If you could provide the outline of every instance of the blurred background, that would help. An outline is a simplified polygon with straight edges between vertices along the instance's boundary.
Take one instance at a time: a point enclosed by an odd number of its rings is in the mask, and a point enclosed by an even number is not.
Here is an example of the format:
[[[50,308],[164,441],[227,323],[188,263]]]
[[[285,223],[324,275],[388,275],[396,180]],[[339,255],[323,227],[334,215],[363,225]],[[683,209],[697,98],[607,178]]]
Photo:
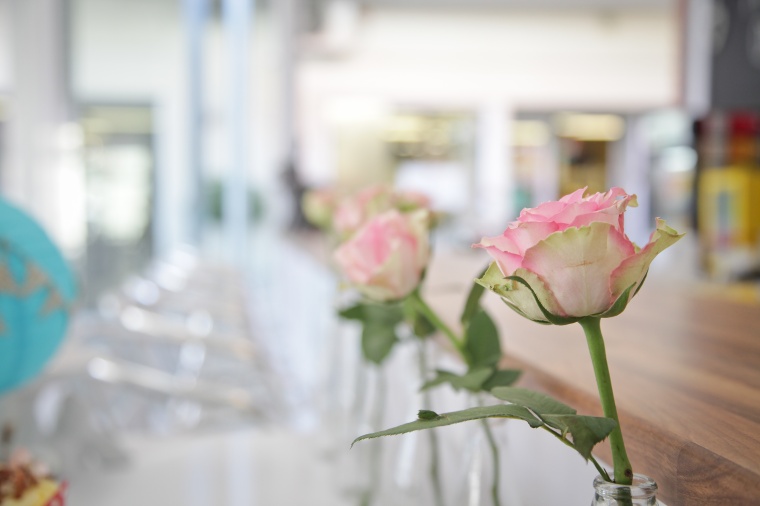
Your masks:
[[[641,209],[629,223],[634,239],[645,240],[654,216],[662,216],[678,228],[696,228],[699,256],[693,275],[726,280],[753,274],[758,265],[758,204],[749,197],[758,183],[758,108],[760,104],[760,7],[756,1],[541,0],[409,1],[381,0],[133,0],[1,0],[0,5],[0,175],[3,195],[37,217],[80,270],[87,300],[181,243],[239,262],[250,235],[263,228],[285,228],[298,221],[296,202],[305,188],[338,184],[350,188],[380,181],[426,190],[439,208],[457,217],[451,233],[467,239],[496,231],[523,207],[555,198],[583,185],[595,192],[617,184],[638,195]]]
[[[450,218],[438,233],[440,248],[466,248],[485,234],[495,235],[522,209],[587,186],[591,193],[619,185],[638,196],[639,208],[626,216],[628,234],[640,244],[645,243],[657,215],[689,235],[658,264],[676,279],[712,283],[756,297],[760,265],[760,5],[755,0],[0,0],[0,193],[39,220],[72,265],[80,288],[79,310],[92,318],[78,321],[69,340],[99,351],[94,365],[92,355],[55,370],[146,390],[150,401],[126,401],[124,391],[99,391],[109,406],[131,406],[130,414],[98,426],[103,435],[138,426],[152,433],[196,426],[208,398],[225,397],[235,409],[275,392],[297,404],[311,398],[325,343],[334,282],[312,247],[298,205],[305,190],[336,185],[352,190],[379,181],[425,192]],[[118,359],[172,375],[199,377],[200,363],[208,367],[210,352],[191,337],[214,331],[227,332],[223,353],[245,361],[251,334],[268,356],[256,366],[258,385],[282,379],[267,368],[286,370],[289,384],[260,392],[228,390],[252,380],[217,361],[211,379],[227,381],[226,391],[160,390],[162,376],[141,386],[146,369],[114,369]],[[180,341],[139,356],[135,326],[148,325],[144,311],[152,306],[156,314],[183,314],[180,334],[152,329],[143,333],[170,335]],[[89,485],[86,491],[71,480],[75,504],[105,504]],[[129,451],[109,452],[98,442],[95,468]],[[103,337],[116,329],[133,332],[118,344]],[[15,394],[40,399],[43,379],[31,390]],[[155,391],[161,391],[162,423],[156,422]],[[297,410],[295,425],[310,425],[308,412]],[[224,459],[245,459],[229,443]],[[285,278],[307,290],[284,290]],[[100,327],[111,315],[117,323],[107,332]],[[172,313],[172,293],[181,299]],[[94,419],[103,405],[91,405]],[[189,392],[199,398],[176,400]]]

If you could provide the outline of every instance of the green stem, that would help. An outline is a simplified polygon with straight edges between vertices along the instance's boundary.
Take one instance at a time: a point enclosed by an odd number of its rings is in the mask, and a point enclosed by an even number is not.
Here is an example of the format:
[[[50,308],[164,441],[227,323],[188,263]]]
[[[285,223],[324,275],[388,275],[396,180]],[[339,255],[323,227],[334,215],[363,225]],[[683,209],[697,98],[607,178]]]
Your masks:
[[[437,435],[433,429],[428,431],[431,448],[431,456],[429,473],[431,478],[435,503],[438,506],[443,506],[443,491],[440,477],[439,460],[439,451]],[[421,378],[423,382],[427,379],[428,367],[428,363],[426,351],[426,341],[420,340],[418,346],[418,353],[420,372]],[[432,405],[429,389],[425,389],[422,394],[423,398],[424,409],[430,409]]]
[[[579,322],[584,329],[592,361],[598,389],[603,410],[605,416],[612,419],[617,423],[617,427],[609,435],[613,459],[615,483],[626,485],[632,484],[633,472],[624,444],[614,397],[603,337],[600,325],[600,318],[592,317],[585,317]]]
[[[499,452],[497,444],[487,420],[484,418],[479,421],[481,421],[486,437],[488,441],[492,456],[494,473],[493,471],[491,491],[493,500],[493,506],[500,506],[499,480],[500,474]],[[478,405],[483,406],[480,396],[478,396]]]
[[[467,356],[464,344],[464,340],[455,334],[451,328],[443,322],[433,310],[427,304],[422,298],[419,293],[419,291],[414,291],[409,297],[418,312],[426,318],[440,331],[446,336],[457,351],[464,359]]]

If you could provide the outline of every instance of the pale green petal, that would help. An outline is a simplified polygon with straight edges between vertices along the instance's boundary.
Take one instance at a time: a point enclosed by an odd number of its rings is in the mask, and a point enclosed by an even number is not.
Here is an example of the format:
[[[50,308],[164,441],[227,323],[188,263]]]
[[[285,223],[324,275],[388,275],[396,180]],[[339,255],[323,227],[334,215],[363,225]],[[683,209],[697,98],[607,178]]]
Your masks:
[[[552,234],[527,251],[522,265],[543,280],[558,302],[559,313],[551,312],[558,315],[581,317],[602,312],[608,309],[615,300],[610,291],[610,276],[624,259],[634,254],[633,244],[612,225],[600,221],[578,228],[569,228],[564,231]]]
[[[520,283],[515,281],[506,281],[511,284],[510,290],[504,291],[502,295],[504,299],[522,311],[529,319],[534,320],[546,321],[546,318],[536,302],[534,295],[529,289]],[[559,304],[555,296],[542,280],[534,273],[525,269],[521,268],[515,271],[514,275],[524,279],[529,284],[544,307],[549,313],[559,316],[566,316]]]
[[[421,209],[406,214],[411,232],[417,241],[417,248],[416,252],[417,258],[417,265],[423,268],[429,263],[430,251],[430,234],[432,214],[426,209]]]
[[[657,227],[648,244],[630,257],[624,260],[618,268],[611,275],[610,286],[614,297],[618,296],[633,284],[639,285],[646,274],[653,259],[661,252],[679,240],[685,234],[680,234],[675,230],[667,225],[664,220],[657,218]],[[637,289],[633,289],[630,294],[635,294]]]

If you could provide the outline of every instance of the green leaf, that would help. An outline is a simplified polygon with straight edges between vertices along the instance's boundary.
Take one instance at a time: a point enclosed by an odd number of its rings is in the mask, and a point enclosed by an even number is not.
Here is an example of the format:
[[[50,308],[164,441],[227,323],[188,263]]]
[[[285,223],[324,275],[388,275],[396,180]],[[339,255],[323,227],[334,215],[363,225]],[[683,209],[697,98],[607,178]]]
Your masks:
[[[404,320],[404,313],[400,304],[394,303],[385,304],[369,302],[361,302],[347,308],[343,309],[338,312],[339,316],[344,319],[385,324],[394,325]]]
[[[462,326],[466,328],[472,318],[476,313],[480,307],[480,299],[485,291],[485,287],[477,282],[473,282],[460,318]],[[480,274],[479,278],[483,277],[489,268],[487,266]]]
[[[553,314],[546,309],[539,299],[536,293],[527,281],[521,277],[517,276],[507,276],[505,279],[516,281],[528,288],[533,296],[536,303],[544,316],[549,323],[556,325],[566,325],[575,323],[581,319],[578,317],[564,317]]]
[[[596,444],[602,441],[617,427],[617,423],[613,419],[602,417],[597,417],[574,415],[545,415],[543,418],[547,424],[558,429],[564,434],[570,434],[576,450],[587,460],[591,457],[591,451]]]
[[[395,330],[395,325],[392,325],[383,323],[365,322],[363,329],[361,338],[362,350],[364,356],[367,360],[376,364],[381,364],[386,357],[388,356],[394,345],[398,340]]]
[[[405,320],[409,323],[414,335],[421,338],[427,337],[436,332],[437,329],[433,323],[423,314],[419,311],[416,299],[420,298],[419,293],[412,293],[411,295],[404,299],[402,307]]]
[[[382,324],[390,326],[394,326],[404,320],[404,315],[403,310],[400,304],[382,304],[368,303],[364,305],[364,321],[378,324]]]
[[[483,385],[493,374],[493,369],[490,367],[485,367],[472,370],[463,375],[459,375],[451,372],[440,370],[436,371],[437,374],[435,378],[425,383],[420,389],[424,390],[443,384],[449,384],[456,390],[464,389],[475,392],[483,390]]]
[[[505,386],[509,386],[516,382],[519,378],[522,372],[522,371],[514,369],[507,369],[503,370],[496,370],[483,384],[481,388],[484,391],[491,391],[493,388]]]
[[[564,415],[572,415],[576,414],[576,410],[544,394],[523,388],[513,387],[498,387],[491,390],[492,395],[502,400],[508,401],[513,404],[525,407],[542,417],[547,414]]]
[[[466,331],[465,338],[465,346],[470,367],[474,368],[490,366],[495,366],[501,360],[501,346],[497,328],[490,316],[484,311],[480,310],[473,317]]]
[[[414,431],[451,425],[473,420],[489,418],[510,418],[526,421],[533,428],[539,427],[544,424],[525,408],[514,405],[496,405],[484,407],[475,407],[460,411],[439,414],[436,419],[421,419],[389,429],[360,436],[353,441],[352,445],[360,441],[385,436],[399,435]]]
[[[349,320],[354,320],[363,321],[365,317],[364,312],[364,304],[360,303],[341,310],[337,313],[341,318]]]
[[[423,315],[418,314],[416,318],[412,321],[412,329],[414,334],[420,338],[424,338],[429,336],[436,332],[436,327]]]

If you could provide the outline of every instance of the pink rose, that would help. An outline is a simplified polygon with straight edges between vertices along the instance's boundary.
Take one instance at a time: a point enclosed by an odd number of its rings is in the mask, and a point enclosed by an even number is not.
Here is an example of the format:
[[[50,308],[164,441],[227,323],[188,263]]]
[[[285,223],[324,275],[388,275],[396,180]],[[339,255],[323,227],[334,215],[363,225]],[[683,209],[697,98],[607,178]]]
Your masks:
[[[378,214],[393,208],[392,201],[392,189],[384,185],[374,185],[366,188],[342,200],[337,207],[333,219],[333,227],[340,237],[348,237],[361,227],[368,220]]]
[[[397,190],[394,194],[394,207],[403,212],[413,211],[419,209],[429,209],[431,206],[430,198],[425,194],[413,191],[405,190]]]
[[[329,229],[331,225],[333,214],[337,205],[338,198],[334,189],[330,188],[317,188],[309,191],[305,193],[302,199],[301,205],[304,216],[309,223],[323,229]]]
[[[429,213],[424,210],[403,214],[394,209],[373,217],[354,234],[352,238],[341,245],[335,252],[334,256],[337,264],[348,280],[365,296],[376,301],[398,300],[408,295],[418,286],[429,259]]]
[[[643,281],[653,258],[683,236],[659,219],[647,245],[641,249],[624,234],[624,212],[628,206],[636,207],[636,195],[627,195],[622,188],[612,188],[609,192],[596,194],[583,198],[584,188],[555,201],[544,203],[535,208],[523,209],[517,221],[510,223],[503,235],[484,238],[473,247],[485,248],[495,261],[498,271],[495,276],[493,267],[480,281],[484,286],[497,292],[511,307],[530,319],[546,322],[548,317],[542,312],[530,290],[522,283],[512,280],[503,280],[504,276],[518,276],[528,283],[546,310],[552,315],[564,318],[579,318],[592,315],[601,316],[610,309],[622,295],[626,294],[622,308],[633,297]]]
[[[372,185],[344,199],[337,205],[333,219],[333,227],[340,237],[347,238],[373,217],[391,209],[397,209],[402,212],[408,212],[420,209],[428,209],[430,202],[426,195],[414,192],[395,190],[391,187],[386,185]]]

